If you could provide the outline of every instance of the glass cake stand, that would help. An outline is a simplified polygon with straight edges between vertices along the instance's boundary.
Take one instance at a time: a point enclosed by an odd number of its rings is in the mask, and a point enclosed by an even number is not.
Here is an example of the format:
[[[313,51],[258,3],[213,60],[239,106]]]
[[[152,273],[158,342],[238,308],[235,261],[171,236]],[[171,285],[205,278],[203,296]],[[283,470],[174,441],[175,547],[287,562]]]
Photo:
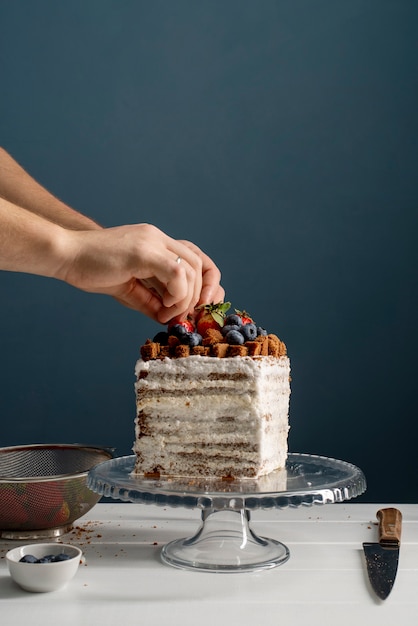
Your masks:
[[[345,501],[363,493],[367,487],[363,471],[350,463],[332,458],[306,454],[288,454],[286,468],[256,479],[221,480],[216,479],[177,477],[146,478],[132,474],[136,456],[129,456],[116,458],[97,465],[89,472],[88,485],[95,492],[111,498],[138,503],[201,509],[201,523],[195,535],[170,542],[163,547],[161,557],[164,562],[175,567],[197,571],[228,572],[258,571],[274,567],[286,562],[290,555],[289,549],[282,543],[274,539],[258,536],[250,526],[251,510],[307,506]]]

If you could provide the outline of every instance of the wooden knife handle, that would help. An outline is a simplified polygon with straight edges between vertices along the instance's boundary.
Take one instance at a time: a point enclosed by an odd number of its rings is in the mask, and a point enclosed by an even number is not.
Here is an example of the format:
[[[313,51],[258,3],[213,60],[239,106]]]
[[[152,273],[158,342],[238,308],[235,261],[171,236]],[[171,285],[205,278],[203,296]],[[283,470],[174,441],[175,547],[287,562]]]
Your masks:
[[[381,509],[377,512],[377,518],[379,522],[379,543],[383,545],[392,545],[398,546],[400,545],[401,535],[402,515],[400,511],[395,508],[387,508]]]

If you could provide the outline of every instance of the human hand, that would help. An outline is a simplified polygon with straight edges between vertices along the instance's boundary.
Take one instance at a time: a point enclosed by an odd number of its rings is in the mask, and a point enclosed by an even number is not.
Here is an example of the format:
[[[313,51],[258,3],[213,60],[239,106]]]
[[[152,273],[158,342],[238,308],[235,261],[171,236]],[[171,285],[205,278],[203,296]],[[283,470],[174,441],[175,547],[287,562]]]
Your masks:
[[[197,305],[223,301],[225,295],[225,291],[220,285],[221,273],[210,257],[205,254],[193,243],[182,239],[180,242],[191,249],[198,256],[200,256],[202,263],[202,286],[199,301],[198,299]]]
[[[152,225],[138,224],[105,229],[85,231],[66,231],[65,260],[55,276],[78,288],[90,292],[112,295],[122,304],[139,311],[164,324],[174,318],[185,318],[198,304],[223,300],[224,291],[220,285],[220,273],[213,261],[191,242],[174,240]]]

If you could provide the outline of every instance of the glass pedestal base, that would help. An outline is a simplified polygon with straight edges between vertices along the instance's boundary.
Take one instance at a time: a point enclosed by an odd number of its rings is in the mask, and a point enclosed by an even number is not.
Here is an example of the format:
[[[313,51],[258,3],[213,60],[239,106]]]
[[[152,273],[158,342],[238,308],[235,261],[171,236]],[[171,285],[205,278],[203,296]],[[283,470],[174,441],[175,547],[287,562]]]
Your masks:
[[[191,538],[180,539],[170,542],[163,547],[161,555],[163,562],[178,568],[222,573],[245,572],[252,572],[271,568],[284,563],[289,559],[290,553],[285,545],[273,539],[257,536],[250,526],[250,511],[246,510],[219,511],[212,509],[204,509],[202,513],[201,525],[197,533]]]
[[[115,458],[95,466],[88,474],[88,488],[104,496],[137,503],[174,507],[197,508],[201,510],[201,526],[193,537],[174,540],[163,547],[161,556],[164,563],[178,568],[209,572],[242,572],[265,570],[285,563],[289,557],[289,550],[285,545],[273,539],[257,536],[250,526],[250,512],[262,509],[278,509],[341,502],[360,495],[366,488],[365,477],[360,469],[347,462],[320,456],[296,453],[288,455],[286,467],[256,479],[238,479],[230,481],[200,477],[171,477],[151,478],[134,474],[135,456]]]

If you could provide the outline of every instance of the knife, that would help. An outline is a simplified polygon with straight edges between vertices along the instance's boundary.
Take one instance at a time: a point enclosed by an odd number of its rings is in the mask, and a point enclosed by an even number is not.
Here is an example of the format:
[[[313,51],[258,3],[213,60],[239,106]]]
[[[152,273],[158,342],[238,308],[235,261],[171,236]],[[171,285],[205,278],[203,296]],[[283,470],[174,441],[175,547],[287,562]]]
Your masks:
[[[398,566],[401,533],[402,515],[400,511],[395,508],[385,508],[378,511],[376,515],[379,523],[378,527],[379,535],[379,543],[373,543],[367,542],[363,543],[363,547],[365,555],[369,579],[372,587],[375,592],[380,599],[385,600],[393,588]]]

